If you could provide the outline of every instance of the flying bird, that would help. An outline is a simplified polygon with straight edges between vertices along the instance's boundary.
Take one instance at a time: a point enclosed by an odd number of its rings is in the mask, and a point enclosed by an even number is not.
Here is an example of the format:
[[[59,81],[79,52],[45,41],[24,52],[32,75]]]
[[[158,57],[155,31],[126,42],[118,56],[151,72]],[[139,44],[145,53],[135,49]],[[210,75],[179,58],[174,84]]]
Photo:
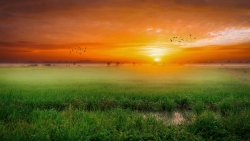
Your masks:
[[[82,51],[86,52],[87,47],[83,48],[79,46],[76,47],[71,49],[71,47],[69,47],[69,53],[71,54],[75,52],[77,54],[82,55],[83,52],[80,50],[84,50]]]
[[[175,36],[174,36],[171,38],[170,39],[171,42],[178,42],[178,43],[192,41],[192,39],[196,39],[196,37],[193,38],[192,34],[188,34],[190,35],[186,37],[184,36],[179,36],[181,37]]]

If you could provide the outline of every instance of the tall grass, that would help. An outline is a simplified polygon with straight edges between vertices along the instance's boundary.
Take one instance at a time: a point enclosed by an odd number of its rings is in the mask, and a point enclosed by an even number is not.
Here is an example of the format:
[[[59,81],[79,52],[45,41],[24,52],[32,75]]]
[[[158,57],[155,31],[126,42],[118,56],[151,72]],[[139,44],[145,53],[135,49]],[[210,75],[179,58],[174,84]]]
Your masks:
[[[0,140],[250,140],[249,132],[250,126],[249,122],[250,108],[250,88],[248,83],[227,72],[230,71],[241,74],[241,69],[222,68],[220,67],[182,67],[173,68],[167,67],[155,67],[151,68],[137,67],[79,67],[75,68],[55,67],[5,68],[0,68]],[[166,121],[166,118],[154,116],[145,116],[145,113],[162,113],[173,114],[175,111],[192,113],[180,124],[174,124]],[[250,73],[244,73],[248,78]]]

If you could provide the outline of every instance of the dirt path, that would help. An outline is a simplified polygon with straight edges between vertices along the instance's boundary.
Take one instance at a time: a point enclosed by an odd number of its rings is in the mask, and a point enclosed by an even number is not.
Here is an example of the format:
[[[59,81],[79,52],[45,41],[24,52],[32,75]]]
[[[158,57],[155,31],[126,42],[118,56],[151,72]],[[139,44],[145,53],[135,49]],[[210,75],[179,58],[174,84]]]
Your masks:
[[[143,116],[144,118],[153,117],[157,120],[161,120],[168,121],[167,123],[178,124],[180,124],[184,122],[185,120],[181,113],[179,112],[173,112],[172,114],[170,113],[152,112],[154,113],[144,113]]]

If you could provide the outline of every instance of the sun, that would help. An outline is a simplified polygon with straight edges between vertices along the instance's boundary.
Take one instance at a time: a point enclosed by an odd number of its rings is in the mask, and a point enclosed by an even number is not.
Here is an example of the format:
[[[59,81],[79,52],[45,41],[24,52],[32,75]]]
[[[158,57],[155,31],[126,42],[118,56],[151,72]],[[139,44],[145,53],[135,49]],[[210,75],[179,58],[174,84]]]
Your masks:
[[[160,58],[155,58],[155,60],[154,58],[155,62],[159,62],[160,60]]]

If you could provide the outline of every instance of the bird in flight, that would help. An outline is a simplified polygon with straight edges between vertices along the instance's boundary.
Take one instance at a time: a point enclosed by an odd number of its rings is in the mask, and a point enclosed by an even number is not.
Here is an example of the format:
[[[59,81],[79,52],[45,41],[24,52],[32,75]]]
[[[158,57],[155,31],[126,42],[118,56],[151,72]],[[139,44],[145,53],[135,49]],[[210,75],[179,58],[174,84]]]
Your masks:
[[[190,35],[186,37],[180,36],[181,37],[175,36],[170,39],[171,42],[176,42],[180,43],[183,42],[194,41],[192,40],[197,38],[196,37],[192,38],[192,34],[188,34]]]
[[[83,47],[78,46],[76,47],[72,47],[74,48],[69,47],[69,53],[71,54],[75,52],[77,54],[81,55],[83,54],[81,53],[86,52],[87,47],[83,48]],[[82,52],[82,51],[83,51],[83,52]]]

